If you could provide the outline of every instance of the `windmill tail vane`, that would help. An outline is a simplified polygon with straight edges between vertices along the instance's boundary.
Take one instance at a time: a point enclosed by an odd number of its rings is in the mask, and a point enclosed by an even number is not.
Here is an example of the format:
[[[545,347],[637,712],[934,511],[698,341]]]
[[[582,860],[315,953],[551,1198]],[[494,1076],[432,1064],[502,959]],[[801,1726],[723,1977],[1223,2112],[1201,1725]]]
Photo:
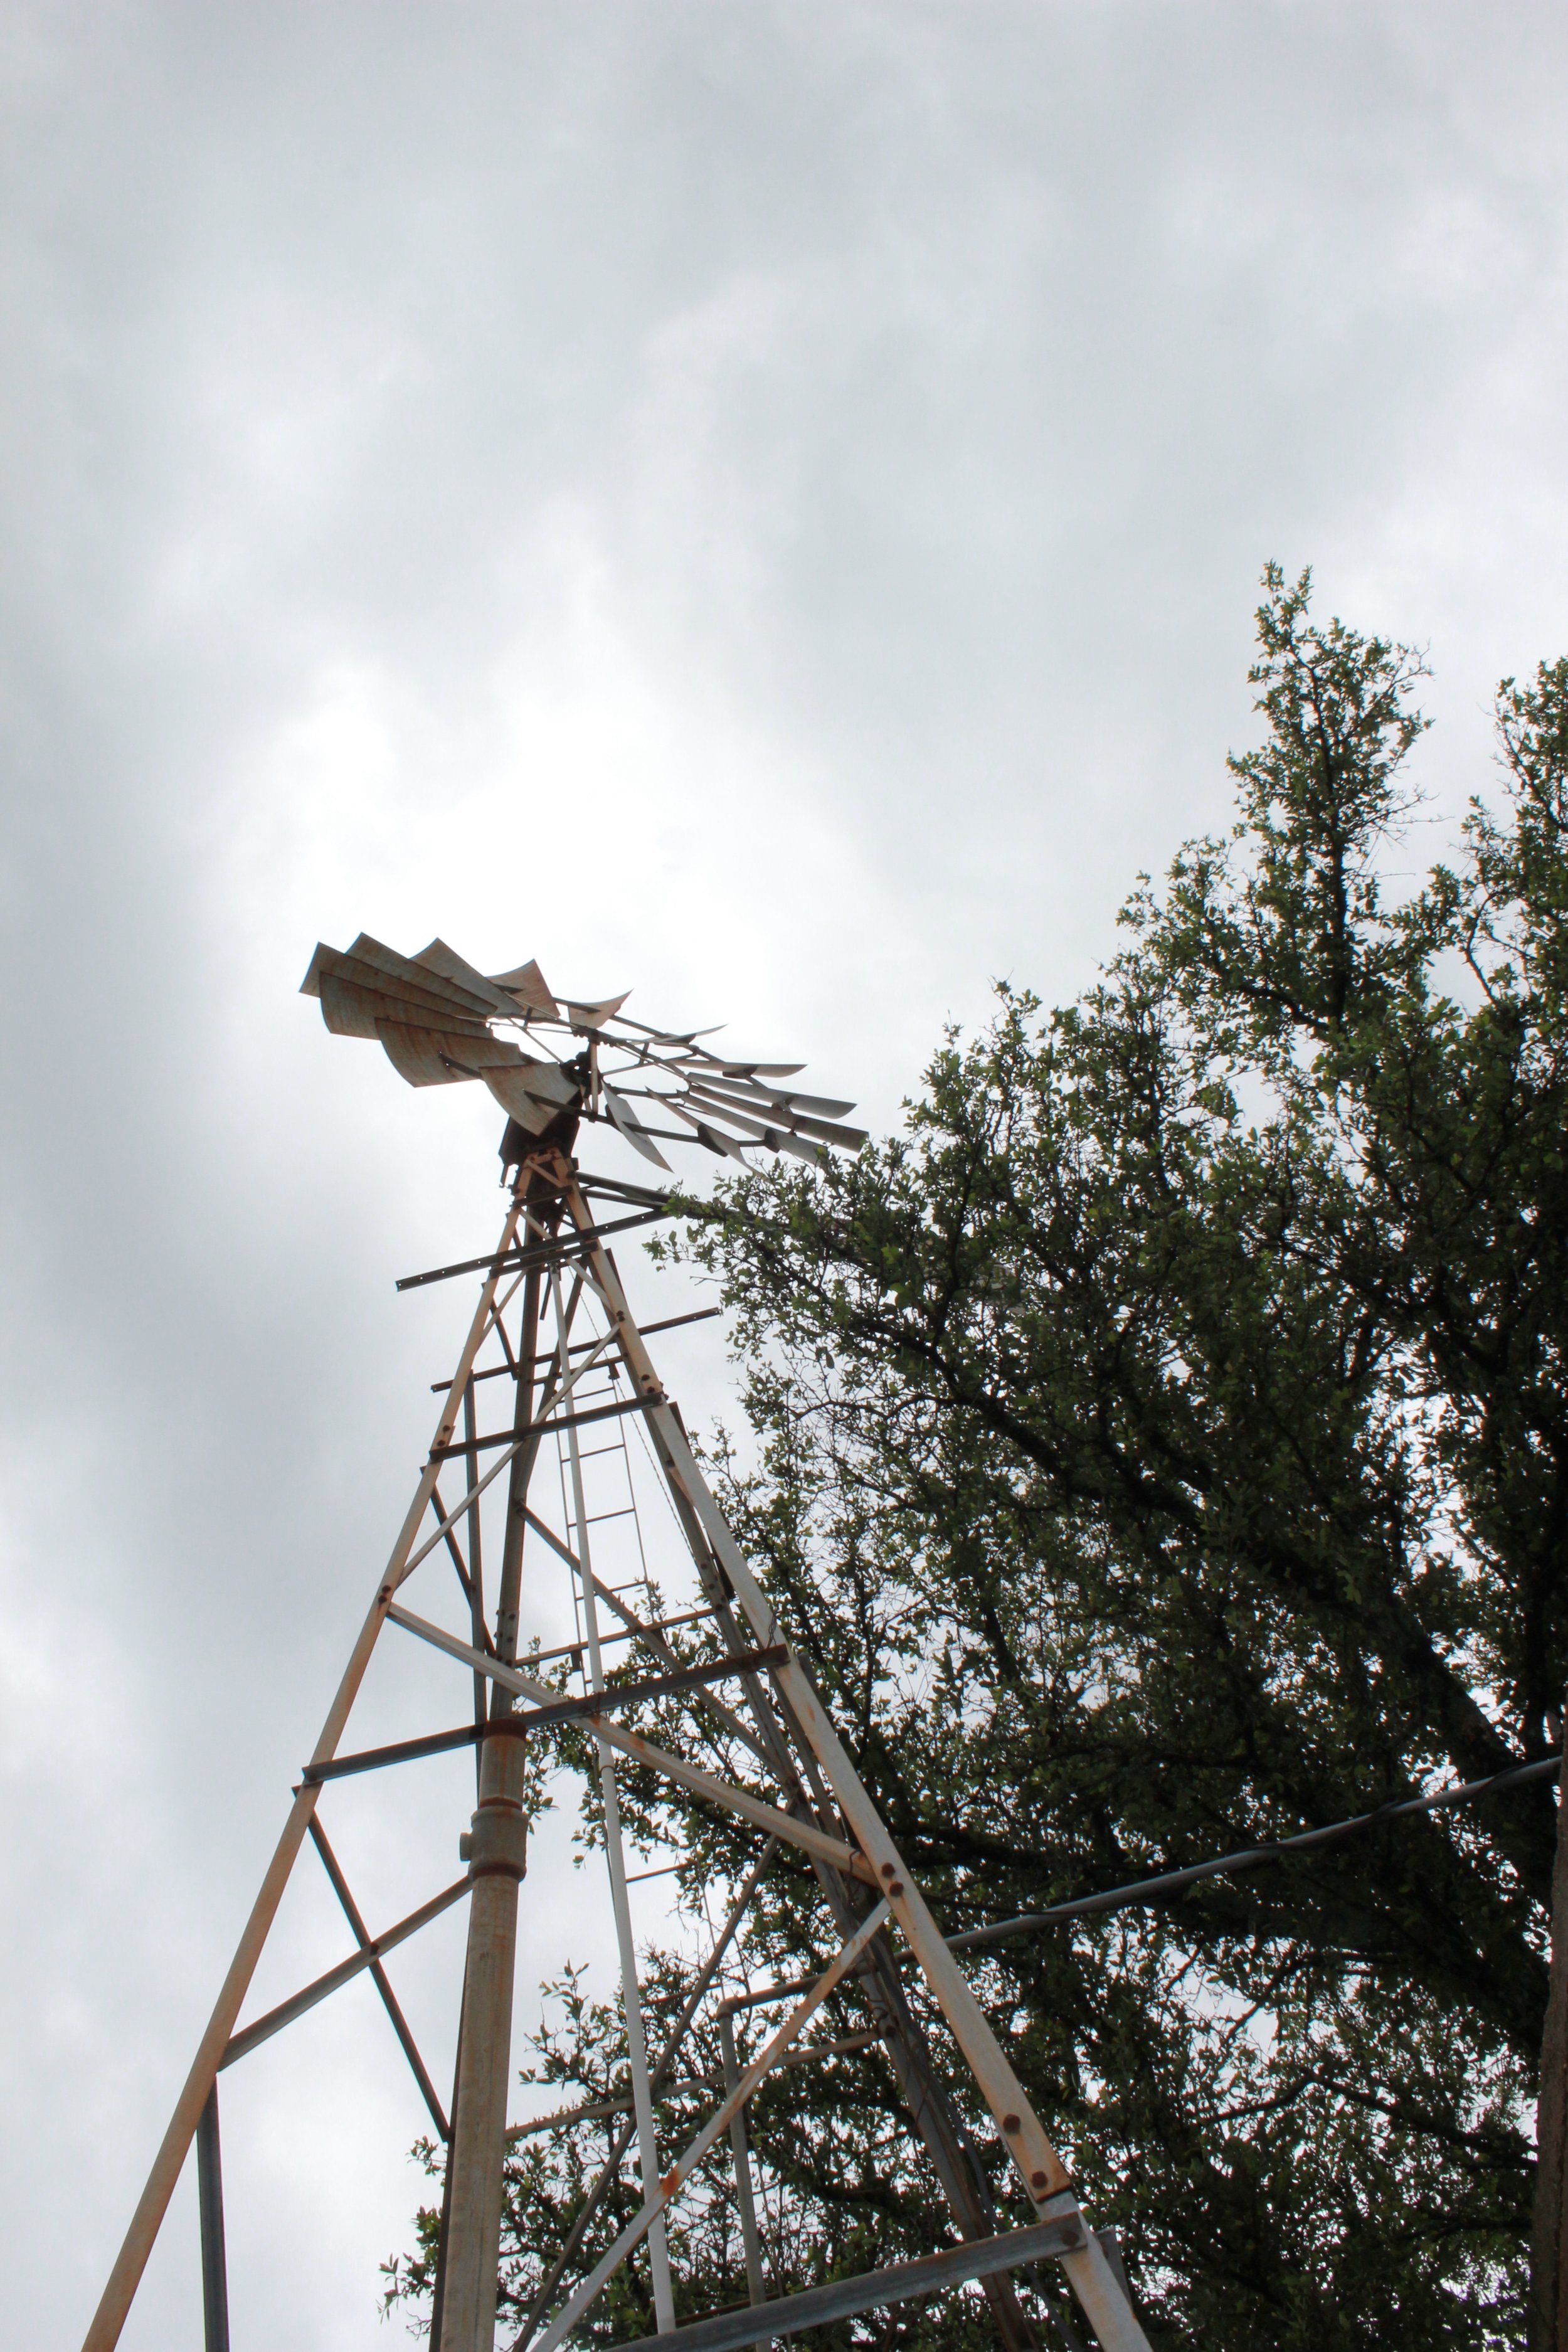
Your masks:
[[[626,995],[592,1002],[556,997],[533,962],[486,976],[438,940],[408,958],[362,933],[346,951],[318,946],[303,984],[332,1034],[375,1041],[411,1086],[481,1083],[506,1112],[507,1209],[495,1249],[398,1285],[479,1276],[479,1292],[406,1510],[310,1756],[296,1779],[280,1836],[83,2346],[113,2352],[192,2145],[195,2146],[205,2352],[228,2352],[228,2284],[218,2123],[218,2076],[364,1972],[375,1985],[445,2156],[430,2333],[433,2352],[495,2352],[508,2153],[530,2134],[603,2127],[608,2151],[541,2277],[509,2352],[546,2352],[605,2336],[601,2294],[617,2273],[656,2326],[614,2352],[731,2352],[963,2286],[976,2290],[1004,2352],[1081,2351],[1083,2321],[1102,2352],[1149,2352],[1110,2232],[1089,2229],[1072,2180],[709,1485],[647,1348],[647,1333],[701,1317],[640,1326],[605,1235],[670,1215],[664,1192],[584,1172],[573,1154],[581,1122],[603,1122],[663,1169],[660,1142],[689,1142],[742,1162],[757,1149],[819,1162],[866,1139],[842,1118],[854,1106],[792,1088],[801,1066],[722,1057],[696,1032],[657,1029],[625,1013]],[[916,2161],[949,2235],[935,2252],[801,2290],[779,2273],[758,2221],[757,2166],[782,2200],[788,2178],[751,2121],[753,2095],[774,2073],[846,2055],[891,2069]],[[509,2122],[521,1887],[528,1873],[530,1745],[544,1742],[558,1769],[595,1777],[624,2030],[626,2096],[521,2123]],[[648,2041],[616,1778],[628,1763],[667,1787],[676,1822],[690,1801],[730,1831],[741,1861],[715,1884],[729,1907],[658,2051]],[[464,1870],[403,1919],[372,1935],[324,1825],[338,1780],[369,1774],[374,1790],[464,1748],[474,1751],[474,1808],[457,1851]],[[344,1916],[353,1948],[279,2005],[241,2022],[257,1967],[305,1843],[313,1844]],[[451,2097],[445,2105],[395,1994],[385,1960],[428,1923],[461,1903],[468,1907]],[[416,1643],[468,1715],[372,1748],[344,1746],[366,1671],[382,1637]],[[784,1854],[814,1903],[819,1958],[807,1979],[735,1992],[737,1937]],[[676,2277],[668,2220],[680,2202],[719,2221],[749,2300],[684,2321],[695,2284]],[[669,1507],[658,1517],[678,1564],[655,1577],[638,1496],[653,1486]],[[711,2106],[700,2037],[719,2034],[725,2095]],[[803,2029],[830,2002],[855,2030],[810,2040]],[[658,1744],[654,1707],[682,1724],[679,1749]],[[783,2018],[764,2040],[747,2022],[761,2002]],[[997,2180],[1009,2181],[1016,2219],[1005,2227]],[[601,1202],[639,1210],[603,1224]]]

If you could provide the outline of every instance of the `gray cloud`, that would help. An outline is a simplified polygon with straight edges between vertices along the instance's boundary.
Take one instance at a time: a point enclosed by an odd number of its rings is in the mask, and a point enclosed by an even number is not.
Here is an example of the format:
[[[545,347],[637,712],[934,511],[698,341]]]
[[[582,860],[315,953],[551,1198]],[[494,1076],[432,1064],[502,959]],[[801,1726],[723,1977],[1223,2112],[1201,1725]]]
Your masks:
[[[491,969],[533,952],[560,981],[793,1053],[889,1122],[945,1016],[979,1020],[997,972],[1065,996],[1089,979],[1131,875],[1226,810],[1223,751],[1247,734],[1248,614],[1261,560],[1315,561],[1325,604],[1431,645],[1439,728],[1422,756],[1439,815],[1486,778],[1486,705],[1497,675],[1564,648],[1564,22],[1548,6],[469,5],[205,8],[15,5],[0,35],[5,171],[0,706],[5,747],[7,1480],[5,1604],[6,2216],[18,2341],[68,2346],[82,2328],[411,1479],[462,1310],[445,1291],[396,1301],[392,1276],[485,1244],[497,1210],[489,1110],[407,1094],[293,995],[313,940],[367,927],[411,948],[437,929]],[[377,2260],[403,2237],[418,2112],[374,2006],[351,1995],[232,2095],[237,2339],[333,2352],[370,2335]],[[374,1915],[418,1899],[461,1811],[460,1775],[420,1782],[404,1841],[344,1813]],[[529,1885],[524,1983],[602,1934],[560,1827]],[[195,2342],[194,2217],[181,2203],[126,2341]],[[319,1887],[303,1885],[268,1981],[279,1990],[338,1949]],[[728,1394],[717,1345],[701,1327],[669,1344],[670,1377],[700,1418]],[[456,1936],[399,1976],[441,2066]],[[388,1659],[372,1719],[444,1703],[423,1668]]]

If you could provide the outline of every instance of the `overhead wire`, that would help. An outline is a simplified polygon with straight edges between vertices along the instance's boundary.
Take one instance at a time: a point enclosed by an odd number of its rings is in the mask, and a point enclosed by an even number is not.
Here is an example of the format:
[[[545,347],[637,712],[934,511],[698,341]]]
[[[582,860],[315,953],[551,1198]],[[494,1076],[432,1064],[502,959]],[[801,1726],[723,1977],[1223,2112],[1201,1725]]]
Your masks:
[[[1268,1865],[1291,1855],[1336,1843],[1361,1832],[1408,1815],[1463,1804],[1563,1770],[1561,1753],[1513,1767],[1478,1781],[1454,1784],[1278,1842],[1247,1848],[1175,1871],[1152,1874],[1094,1895],[952,1935],[945,1939],[954,1950],[979,1948],[1065,1921],[1150,1904],[1203,1880]]]

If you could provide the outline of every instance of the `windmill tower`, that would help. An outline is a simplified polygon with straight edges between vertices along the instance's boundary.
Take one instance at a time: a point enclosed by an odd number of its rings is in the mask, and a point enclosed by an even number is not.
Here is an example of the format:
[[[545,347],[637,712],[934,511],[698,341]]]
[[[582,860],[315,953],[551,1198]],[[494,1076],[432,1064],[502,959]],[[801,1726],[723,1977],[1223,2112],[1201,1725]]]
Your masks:
[[[744,1064],[626,1016],[624,997],[591,1003],[555,999],[534,963],[487,978],[438,940],[409,959],[362,935],[345,953],[319,946],[303,985],[334,1034],[377,1041],[409,1084],[483,1083],[508,1114],[501,1151],[508,1205],[493,1252],[400,1285],[477,1277],[479,1294],[416,1485],[83,2348],[115,2346],[192,2142],[196,2144],[207,2352],[227,2352],[216,2084],[222,2071],[363,1972],[374,1978],[447,2150],[432,2342],[439,2352],[494,2352],[520,1884],[527,1874],[525,1775],[530,1746],[573,1724],[592,1738],[619,1959],[631,2113],[516,2342],[536,2352],[568,2345],[609,2278],[645,2242],[658,2333],[620,2352],[724,2352],[976,2280],[1008,2352],[1081,2338],[1047,2281],[1058,2263],[1095,2340],[1109,2352],[1148,2352],[1129,2300],[1013,2070],[703,1477],[630,1305],[607,1242],[667,1213],[661,1191],[584,1174],[574,1154],[583,1125],[608,1121],[644,1159],[668,1171],[661,1143],[688,1141],[742,1161],[756,1148],[812,1160],[865,1138],[837,1122],[852,1106],[791,1090],[799,1066]],[[888,2058],[950,2210],[956,2243],[925,2260],[770,2299],[755,2220],[744,2116],[767,2074],[811,2057],[803,2030],[841,1985]],[[761,1848],[660,2051],[650,2057],[632,1927],[616,1776],[623,1757],[752,1827]],[[784,2020],[742,2069],[725,2013],[726,2094],[683,2147],[658,2149],[653,2111],[749,1904],[781,1846],[805,1854],[819,1885],[824,1966],[806,1986],[777,1988]],[[478,1801],[459,1845],[466,1874],[390,1930],[369,1934],[327,1837],[321,1800],[337,1779],[397,1770],[459,1747],[476,1750]],[[663,1486],[689,1554],[700,1607],[662,1620],[608,1578],[585,1464],[625,1444],[630,1429]],[[751,2305],[677,2326],[665,2222],[711,2150],[729,2138]],[[351,1956],[275,2009],[242,2026],[239,2014],[286,1886],[307,1839],[315,1843],[354,1937]],[[458,1902],[468,1905],[455,2087],[447,2116],[399,2008],[384,1963],[395,1946]],[[374,1646],[388,1630],[448,1655],[472,1696],[471,1717],[372,1749],[342,1748]],[[1032,2225],[1003,2232],[909,1990],[915,1977],[948,2029],[1036,2212]],[[675,1701],[721,1727],[746,1770],[730,1780],[657,1745],[633,1727],[639,1706]],[[550,1654],[519,1654],[525,1597],[546,1575],[568,1584],[578,1692],[542,1677]],[[592,2218],[635,2145],[642,2194],[633,2216],[590,2267],[575,2260]],[[553,1517],[537,1477],[547,1449],[561,1471]],[[615,1644],[640,1669],[607,1684],[605,1654]],[[1022,2274],[1044,2319],[1033,2317],[1013,2282]]]

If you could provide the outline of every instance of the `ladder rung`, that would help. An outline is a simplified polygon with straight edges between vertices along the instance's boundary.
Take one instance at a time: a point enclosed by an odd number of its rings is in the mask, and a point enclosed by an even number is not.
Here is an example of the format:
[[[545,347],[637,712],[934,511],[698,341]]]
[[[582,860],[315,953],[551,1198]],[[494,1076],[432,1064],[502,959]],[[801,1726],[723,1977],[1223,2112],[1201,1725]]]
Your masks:
[[[592,1526],[617,1517],[634,1515],[634,1507],[629,1506],[621,1509],[588,1516],[586,1524]]]
[[[646,1628],[648,1633],[656,1634],[699,1622],[716,1613],[711,1608],[704,1608],[653,1622]],[[580,1655],[587,1646],[584,1639],[529,1654],[522,1663],[543,1662],[571,1655]],[[605,1632],[600,1635],[600,1647],[628,1642],[640,1637],[627,1630]]]

